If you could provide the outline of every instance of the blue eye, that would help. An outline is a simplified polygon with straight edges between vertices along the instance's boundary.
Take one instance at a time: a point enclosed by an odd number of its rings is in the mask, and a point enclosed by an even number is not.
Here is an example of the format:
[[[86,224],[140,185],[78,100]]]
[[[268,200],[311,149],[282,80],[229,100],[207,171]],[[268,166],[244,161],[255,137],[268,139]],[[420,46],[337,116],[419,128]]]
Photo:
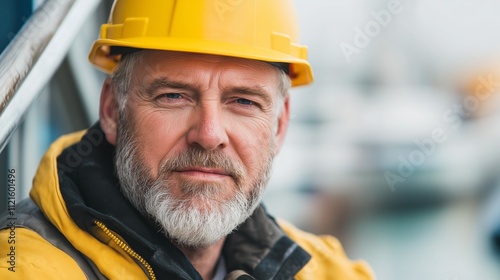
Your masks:
[[[164,96],[170,99],[177,99],[181,98],[181,94],[177,93],[168,93],[170,94],[165,94]]]
[[[251,101],[247,99],[239,98],[241,99],[237,99],[236,102],[240,104],[247,105],[254,105],[254,102]]]

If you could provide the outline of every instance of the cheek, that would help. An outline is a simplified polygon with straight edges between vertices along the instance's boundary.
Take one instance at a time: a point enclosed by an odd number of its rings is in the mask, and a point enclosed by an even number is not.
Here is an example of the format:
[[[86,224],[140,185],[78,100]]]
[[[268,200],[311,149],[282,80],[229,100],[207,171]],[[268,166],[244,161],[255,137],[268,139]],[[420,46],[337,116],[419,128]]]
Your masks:
[[[230,139],[232,145],[247,170],[247,174],[251,177],[255,177],[264,162],[272,151],[272,145],[274,138],[273,128],[274,123],[266,118],[258,119],[240,121],[234,120],[233,125],[234,129],[231,130]]]
[[[150,170],[150,175],[156,178],[158,173],[161,162],[181,143],[186,130],[184,116],[183,114],[170,114],[157,110],[150,110],[139,111],[135,117],[135,129],[137,145],[140,152],[140,157]]]

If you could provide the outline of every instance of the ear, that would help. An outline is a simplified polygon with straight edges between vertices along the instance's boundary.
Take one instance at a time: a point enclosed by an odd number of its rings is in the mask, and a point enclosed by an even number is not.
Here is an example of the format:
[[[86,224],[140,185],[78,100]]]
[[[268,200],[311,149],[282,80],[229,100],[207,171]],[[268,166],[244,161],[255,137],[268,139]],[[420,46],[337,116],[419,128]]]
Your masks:
[[[286,134],[288,126],[290,116],[289,105],[289,96],[287,93],[286,99],[285,97],[283,108],[281,113],[278,117],[278,121],[275,140],[275,155],[277,155],[281,148],[285,139]]]
[[[107,140],[110,144],[115,145],[116,143],[117,130],[118,116],[118,104],[111,78],[107,78],[104,82],[101,92],[99,114],[100,120],[100,124],[103,131]]]

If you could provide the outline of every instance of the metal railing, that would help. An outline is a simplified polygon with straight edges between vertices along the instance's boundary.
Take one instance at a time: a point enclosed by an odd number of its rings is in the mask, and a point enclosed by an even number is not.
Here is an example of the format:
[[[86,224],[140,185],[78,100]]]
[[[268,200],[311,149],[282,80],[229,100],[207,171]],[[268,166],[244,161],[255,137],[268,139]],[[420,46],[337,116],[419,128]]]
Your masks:
[[[39,96],[45,86],[51,78],[66,55],[73,41],[84,22],[97,7],[101,0],[46,0],[34,13],[5,50],[0,57],[0,152],[4,149],[10,138],[22,121],[26,113]]]

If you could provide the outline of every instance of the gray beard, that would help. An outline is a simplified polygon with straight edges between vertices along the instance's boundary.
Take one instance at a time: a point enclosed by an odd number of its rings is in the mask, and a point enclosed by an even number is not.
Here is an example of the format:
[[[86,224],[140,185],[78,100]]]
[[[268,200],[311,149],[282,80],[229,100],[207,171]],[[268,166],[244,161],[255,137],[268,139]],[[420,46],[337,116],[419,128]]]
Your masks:
[[[115,168],[123,193],[142,214],[155,220],[167,237],[177,244],[183,247],[199,248],[209,246],[224,238],[233,231],[250,216],[258,205],[270,176],[273,156],[273,146],[271,142],[262,165],[258,169],[258,178],[245,187],[244,169],[239,165],[234,163],[221,152],[215,153],[198,148],[193,148],[175,157],[162,162],[157,180],[150,177],[147,169],[140,160],[131,129],[120,112],[115,161]],[[236,194],[228,200],[220,201],[218,198],[224,189],[218,184],[202,184],[186,181],[181,184],[182,197],[175,196],[169,186],[169,182],[166,178],[170,171],[178,167],[194,165],[215,168],[224,168],[234,179],[236,183]],[[192,199],[202,203],[193,205]]]

